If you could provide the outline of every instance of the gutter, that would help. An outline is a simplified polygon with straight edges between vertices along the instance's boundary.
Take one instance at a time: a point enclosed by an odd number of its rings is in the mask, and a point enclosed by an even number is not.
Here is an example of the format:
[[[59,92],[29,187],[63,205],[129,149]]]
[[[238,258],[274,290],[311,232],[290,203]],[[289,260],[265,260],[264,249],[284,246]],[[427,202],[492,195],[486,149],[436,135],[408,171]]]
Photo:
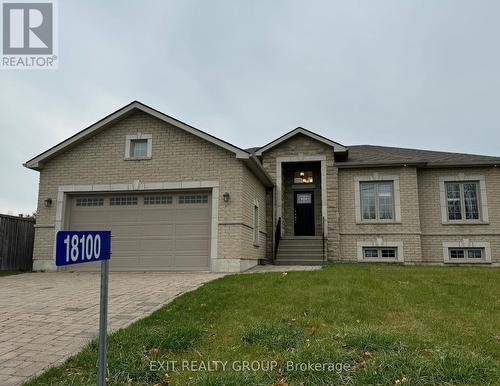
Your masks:
[[[335,166],[340,169],[361,168],[393,167],[406,167],[411,166],[419,168],[432,168],[436,169],[441,168],[462,168],[485,167],[499,167],[500,163],[466,163],[462,164],[458,163],[440,163],[418,162],[413,162],[405,163],[401,162],[389,163],[349,163],[342,165],[342,163],[335,163]]]
[[[389,163],[391,162],[371,163],[349,163],[342,165],[341,161],[340,163],[335,163],[335,166],[340,169],[343,168],[345,169],[350,168],[364,168],[387,167],[405,167],[409,166],[422,167],[428,166],[426,162],[411,162],[405,163],[399,162]]]
[[[258,159],[255,155],[249,153],[241,156],[237,156],[237,159],[240,159],[256,176],[266,187],[273,187],[274,184],[270,176],[264,168]]]

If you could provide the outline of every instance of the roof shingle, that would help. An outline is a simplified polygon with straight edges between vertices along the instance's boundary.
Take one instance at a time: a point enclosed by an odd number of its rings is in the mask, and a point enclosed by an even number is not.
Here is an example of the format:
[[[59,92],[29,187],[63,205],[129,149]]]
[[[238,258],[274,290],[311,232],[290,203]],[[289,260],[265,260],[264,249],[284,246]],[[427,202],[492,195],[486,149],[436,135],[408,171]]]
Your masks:
[[[367,145],[355,145],[348,146],[349,150],[348,159],[340,163],[345,166],[351,166],[367,164],[419,164],[426,164],[427,166],[468,165],[487,165],[500,164],[500,157],[487,156],[481,155],[458,153],[402,148]]]

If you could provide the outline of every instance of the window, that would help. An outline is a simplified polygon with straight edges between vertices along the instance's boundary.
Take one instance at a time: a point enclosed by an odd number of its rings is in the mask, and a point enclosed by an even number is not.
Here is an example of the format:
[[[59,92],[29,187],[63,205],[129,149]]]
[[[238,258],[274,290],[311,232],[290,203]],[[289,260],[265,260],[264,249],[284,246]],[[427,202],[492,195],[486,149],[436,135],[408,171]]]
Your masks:
[[[203,204],[208,203],[208,195],[204,194],[195,194],[191,195],[183,195],[179,196],[179,204]]]
[[[296,203],[300,205],[301,204],[311,204],[312,202],[312,193],[297,193],[296,196]]]
[[[470,182],[447,182],[445,183],[448,220],[452,221],[467,220],[479,220],[480,218],[478,195],[479,187],[479,182],[475,181]]]
[[[113,206],[127,206],[136,205],[138,204],[138,200],[137,196],[120,196],[116,197],[111,197],[110,200],[110,205]]]
[[[76,201],[76,206],[79,207],[88,207],[103,206],[104,202],[104,198],[98,198],[91,197],[87,198],[77,198]]]
[[[135,160],[148,159],[152,157],[152,134],[147,134],[137,133],[139,134],[129,135],[126,136],[125,159],[128,160]]]
[[[361,182],[360,185],[361,210],[362,216],[362,220],[394,220],[394,187],[392,181],[378,181],[376,182]]]
[[[397,260],[397,247],[363,247],[363,257],[368,260],[371,259],[380,259]]]
[[[148,140],[146,139],[134,139],[136,140],[131,140],[130,149],[131,149],[130,156],[132,158],[142,158],[147,157],[147,148]]]
[[[172,204],[172,196],[145,196],[144,199],[144,205],[157,205]]]
[[[470,262],[470,261],[474,262],[484,260],[484,248],[449,248],[449,254],[450,262],[456,261],[457,262]]]
[[[294,183],[297,184],[310,184],[314,182],[313,173],[312,171],[298,171],[294,172]]]
[[[253,235],[254,245],[259,245],[259,209],[258,205],[254,205],[253,227]]]

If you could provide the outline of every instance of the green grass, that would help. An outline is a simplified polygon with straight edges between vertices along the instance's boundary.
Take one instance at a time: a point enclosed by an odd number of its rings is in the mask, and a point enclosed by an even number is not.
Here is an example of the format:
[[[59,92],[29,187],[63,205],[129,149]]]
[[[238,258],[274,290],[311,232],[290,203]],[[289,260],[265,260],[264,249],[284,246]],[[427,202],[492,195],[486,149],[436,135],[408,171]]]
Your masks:
[[[0,271],[0,277],[5,276],[15,275],[23,273],[22,271]]]
[[[109,384],[122,385],[321,385],[376,385],[491,385],[500,384],[500,269],[459,267],[411,267],[380,265],[342,264],[327,267],[321,271],[236,275],[228,276],[207,284],[193,292],[185,294],[148,317],[110,336],[108,343]],[[94,341],[80,353],[29,382],[28,385],[96,385],[97,346]],[[178,367],[173,371],[150,371],[150,360],[167,361],[229,361],[225,371],[187,371]],[[270,370],[238,371],[238,361],[274,361],[278,364]],[[333,368],[301,369],[300,363],[334,363]],[[350,366],[348,371],[334,366]]]

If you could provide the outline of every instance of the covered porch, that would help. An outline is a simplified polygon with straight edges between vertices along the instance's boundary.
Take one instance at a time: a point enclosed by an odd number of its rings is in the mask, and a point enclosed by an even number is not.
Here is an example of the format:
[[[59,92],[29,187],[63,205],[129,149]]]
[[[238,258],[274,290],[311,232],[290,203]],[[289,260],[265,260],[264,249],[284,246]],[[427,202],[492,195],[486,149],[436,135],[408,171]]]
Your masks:
[[[324,263],[326,232],[326,166],[323,158],[306,160],[302,159],[294,159],[280,160],[277,166],[276,205],[274,248],[274,264],[301,264],[318,265]]]

